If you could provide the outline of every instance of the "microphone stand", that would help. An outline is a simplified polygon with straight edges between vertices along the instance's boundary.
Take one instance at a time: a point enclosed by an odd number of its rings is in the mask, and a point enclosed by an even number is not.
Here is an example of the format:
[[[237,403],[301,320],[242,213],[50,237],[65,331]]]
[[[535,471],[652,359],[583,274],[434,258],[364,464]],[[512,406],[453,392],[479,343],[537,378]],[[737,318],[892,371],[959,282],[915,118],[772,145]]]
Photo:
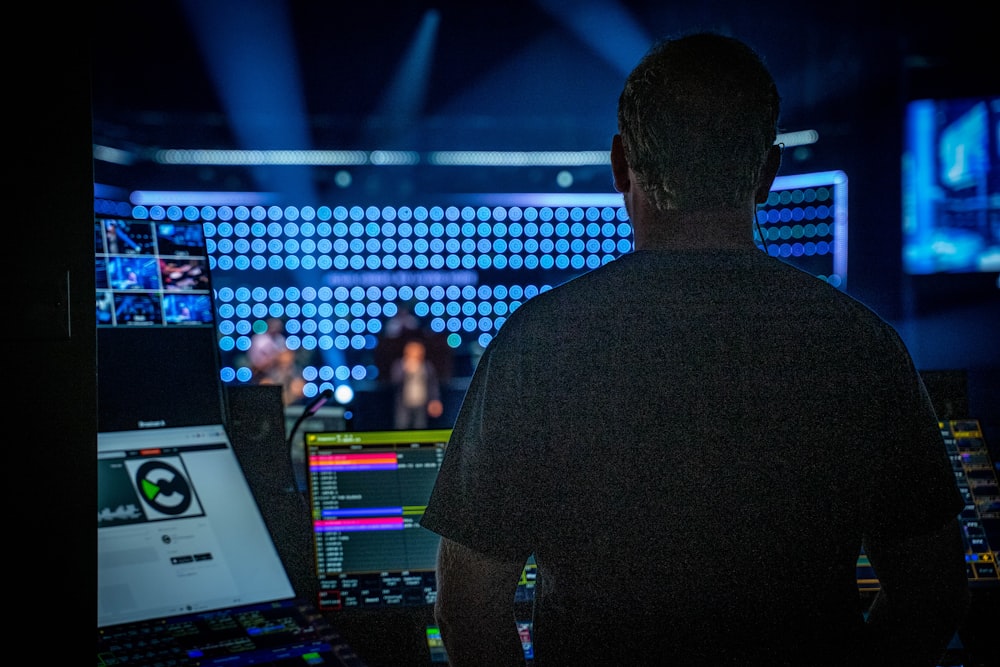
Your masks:
[[[293,439],[302,422],[307,418],[312,416],[326,403],[333,398],[334,393],[332,389],[327,388],[315,397],[304,409],[301,415],[297,418],[289,432],[286,444],[286,447],[290,470],[292,471],[293,475],[291,492],[299,492],[296,479],[294,472],[294,460],[292,454]],[[306,474],[308,471],[308,459],[304,464]]]

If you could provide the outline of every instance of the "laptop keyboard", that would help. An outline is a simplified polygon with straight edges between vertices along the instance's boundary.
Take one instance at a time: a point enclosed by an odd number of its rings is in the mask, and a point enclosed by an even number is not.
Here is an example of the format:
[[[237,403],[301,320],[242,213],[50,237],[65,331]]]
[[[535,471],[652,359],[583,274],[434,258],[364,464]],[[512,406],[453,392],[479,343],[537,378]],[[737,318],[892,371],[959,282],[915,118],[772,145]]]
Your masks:
[[[196,614],[98,629],[97,667],[177,667],[223,665],[230,667],[273,665],[364,667],[362,662],[332,628],[321,617],[295,605],[274,605],[266,604],[243,609]]]

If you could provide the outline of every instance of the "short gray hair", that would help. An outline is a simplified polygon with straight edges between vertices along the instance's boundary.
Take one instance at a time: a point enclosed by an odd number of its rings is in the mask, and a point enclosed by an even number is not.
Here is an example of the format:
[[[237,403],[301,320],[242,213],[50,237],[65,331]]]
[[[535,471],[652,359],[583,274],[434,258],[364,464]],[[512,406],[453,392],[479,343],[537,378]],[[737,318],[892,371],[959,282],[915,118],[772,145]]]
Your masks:
[[[618,102],[618,126],[626,158],[642,188],[658,210],[699,210],[743,205],[755,191],[770,147],[776,139],[780,100],[776,84],[760,56],[750,46],[734,38],[712,33],[697,33],[656,43],[628,76]]]

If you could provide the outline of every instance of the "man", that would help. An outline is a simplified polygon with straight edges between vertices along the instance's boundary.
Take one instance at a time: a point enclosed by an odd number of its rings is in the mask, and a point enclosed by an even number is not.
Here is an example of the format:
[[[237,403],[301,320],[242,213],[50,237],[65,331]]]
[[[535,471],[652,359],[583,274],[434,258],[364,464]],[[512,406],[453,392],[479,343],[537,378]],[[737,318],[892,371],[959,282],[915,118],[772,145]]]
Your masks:
[[[452,666],[524,664],[515,627],[513,596],[525,559],[533,554],[538,570],[533,613],[535,665],[933,665],[953,636],[968,602],[963,542],[956,516],[963,507],[928,396],[900,337],[871,310],[824,282],[758,250],[751,234],[756,205],[765,201],[781,161],[775,144],[780,95],[763,62],[745,44],[724,36],[697,33],[655,46],[628,77],[618,107],[618,129],[611,148],[613,178],[634,227],[634,252],[530,300],[513,313],[482,356],[465,397],[422,525],[441,535],[435,613]],[[863,609],[854,569],[862,546],[875,567],[883,589],[870,610]]]
[[[443,412],[440,385],[436,368],[427,357],[427,346],[422,340],[414,338],[404,342],[401,356],[393,361],[390,370],[390,377],[394,390],[394,428],[399,429],[420,429],[427,428],[430,418],[438,418]]]

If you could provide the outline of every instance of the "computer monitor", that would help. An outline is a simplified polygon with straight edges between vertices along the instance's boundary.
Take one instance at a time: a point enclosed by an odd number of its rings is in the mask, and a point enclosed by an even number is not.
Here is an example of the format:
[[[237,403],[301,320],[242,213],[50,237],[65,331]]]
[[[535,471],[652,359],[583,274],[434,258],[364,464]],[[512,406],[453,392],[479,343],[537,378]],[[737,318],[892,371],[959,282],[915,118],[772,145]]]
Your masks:
[[[908,101],[905,108],[902,176],[903,267],[907,274],[918,275],[961,273],[979,273],[996,275],[1000,270],[1000,228],[997,223],[995,203],[1000,194],[1000,94],[973,96],[940,95]]]
[[[435,566],[439,536],[419,525],[438,474],[451,429],[336,432],[306,432],[304,438],[308,468],[308,485],[319,590],[317,607],[322,611],[337,612],[386,609],[432,605],[436,599]],[[534,566],[527,565],[518,590],[518,599],[530,599],[534,583]]]
[[[223,407],[209,259],[201,221],[188,220],[179,215],[156,220],[129,216],[94,214],[98,375],[98,429],[103,432],[222,423]]]

